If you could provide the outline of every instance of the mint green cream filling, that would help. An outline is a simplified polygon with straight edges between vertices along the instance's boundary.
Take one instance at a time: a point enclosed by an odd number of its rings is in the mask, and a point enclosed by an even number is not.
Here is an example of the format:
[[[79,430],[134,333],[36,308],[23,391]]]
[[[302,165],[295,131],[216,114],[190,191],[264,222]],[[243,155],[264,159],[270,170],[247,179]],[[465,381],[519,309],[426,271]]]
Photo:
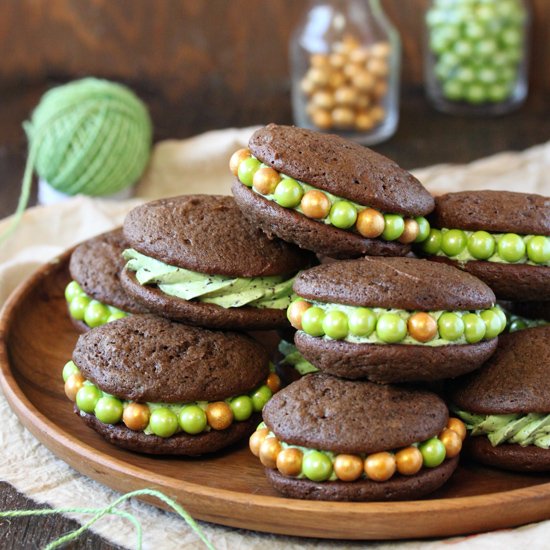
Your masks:
[[[531,413],[525,414],[481,415],[455,409],[455,412],[465,423],[472,436],[486,435],[493,446],[504,444],[517,444],[523,447],[531,445],[546,449],[550,449],[550,414]]]
[[[435,338],[427,342],[421,342],[412,337],[407,331],[406,335],[397,343],[401,344],[418,345],[433,347],[448,345],[461,345],[469,343],[464,333],[459,337],[453,340],[449,340],[442,337],[438,332]],[[362,344],[385,344],[389,343],[380,338],[376,329],[368,336],[360,336],[352,334],[349,330],[344,338],[338,338],[341,340],[353,343]],[[311,301],[308,301],[314,306],[321,308],[326,313],[333,311],[339,311],[345,314],[348,318],[360,307]],[[375,314],[377,321],[384,313],[390,313],[398,315],[406,324],[409,318],[416,312],[399,309],[369,308]],[[472,311],[451,311],[456,315],[461,318],[465,315],[473,313],[478,316],[483,310]],[[437,321],[447,311],[440,311],[426,312]],[[331,338],[325,334],[320,337],[331,341]]]
[[[527,250],[528,242],[537,235],[519,235],[523,241],[526,247],[526,252],[518,261],[512,262],[507,261],[501,257],[498,251],[498,246],[499,242],[505,234],[501,234],[489,233],[492,237],[495,243],[494,253],[489,258],[483,258],[483,261],[508,264],[524,264],[543,267],[547,267],[550,266],[550,262],[535,262],[530,259]],[[447,257],[460,263],[460,262],[465,263],[469,261],[479,261],[480,259],[471,253],[467,245],[459,254],[453,255],[446,254],[441,247],[433,254],[437,256]],[[476,232],[474,231],[462,230],[468,240]],[[440,230],[443,235],[451,229],[443,228]]]
[[[169,265],[144,255],[133,249],[128,249],[123,252],[123,257],[127,261],[126,268],[136,273],[136,278],[141,285],[155,284],[165,294],[188,300],[196,299],[202,302],[215,304],[224,308],[233,308],[247,306],[260,308],[283,309],[287,308],[293,297],[292,286],[294,278],[286,280],[280,276],[245,278],[238,278],[200,273]]]
[[[317,372],[319,369],[306,360],[298,350],[295,345],[285,340],[281,340],[278,347],[280,353],[284,356],[281,362],[282,364],[289,365],[295,368],[298,373],[303,376],[306,374],[313,372]]]

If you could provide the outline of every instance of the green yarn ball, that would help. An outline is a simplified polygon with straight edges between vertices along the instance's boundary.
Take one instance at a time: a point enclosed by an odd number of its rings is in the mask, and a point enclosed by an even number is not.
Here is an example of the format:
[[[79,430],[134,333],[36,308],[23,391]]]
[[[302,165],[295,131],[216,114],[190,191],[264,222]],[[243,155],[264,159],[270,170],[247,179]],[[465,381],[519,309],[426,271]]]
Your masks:
[[[68,195],[84,194],[92,197],[113,194],[135,183],[143,173],[150,157],[152,138],[152,124],[147,108],[141,100],[128,88],[119,84],[94,78],[85,78],[53,89],[46,93],[32,114],[31,120],[24,125],[30,144],[30,157],[39,176],[57,190]]]

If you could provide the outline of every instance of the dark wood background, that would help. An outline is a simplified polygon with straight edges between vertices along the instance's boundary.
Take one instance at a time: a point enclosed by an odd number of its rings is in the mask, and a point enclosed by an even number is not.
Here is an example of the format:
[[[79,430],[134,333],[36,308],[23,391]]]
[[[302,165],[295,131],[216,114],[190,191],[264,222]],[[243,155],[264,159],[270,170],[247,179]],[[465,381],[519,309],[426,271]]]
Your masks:
[[[150,107],[155,127],[155,139],[186,137],[210,129],[272,122],[291,123],[287,42],[308,3],[304,0],[0,0],[0,204],[0,218],[13,212],[18,198],[26,151],[26,140],[21,126],[47,88],[74,78],[91,75],[116,79],[131,85]],[[401,115],[398,131],[392,139],[374,148],[408,168],[443,162],[466,162],[508,149],[519,150],[550,139],[550,0],[532,0],[533,22],[531,41],[530,96],[521,110],[499,118],[463,118],[436,113],[425,98],[422,86],[422,60],[421,43],[424,11],[429,0],[381,0],[387,13],[400,31],[403,44]],[[32,519],[0,521],[0,548],[19,548],[43,547],[49,541],[76,526],[64,518]],[[0,482],[0,509],[30,508],[35,505],[8,485]],[[72,546],[82,548],[111,548],[94,535]]]

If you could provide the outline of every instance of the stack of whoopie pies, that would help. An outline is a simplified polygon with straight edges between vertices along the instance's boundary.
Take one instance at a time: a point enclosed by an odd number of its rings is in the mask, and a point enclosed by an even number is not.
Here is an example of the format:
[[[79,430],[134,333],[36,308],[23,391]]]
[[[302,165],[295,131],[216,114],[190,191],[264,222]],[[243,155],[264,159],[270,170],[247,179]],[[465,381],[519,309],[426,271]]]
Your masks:
[[[249,443],[272,485],[285,496],[326,500],[393,500],[421,497],[439,488],[454,472],[468,429],[472,435],[464,447],[475,458],[504,468],[545,469],[550,446],[550,403],[546,398],[541,368],[532,367],[530,357],[547,354],[548,329],[539,326],[550,319],[550,199],[517,193],[473,192],[433,198],[417,179],[387,158],[340,137],[272,123],[252,134],[248,148],[237,151],[230,159],[234,197],[194,195],[159,200],[131,210],[121,231],[87,242],[74,252],[66,294],[72,319],[93,328],[81,336],[63,375],[66,391],[81,419],[111,442],[138,452],[193,455],[216,451],[252,434]],[[283,363],[291,383],[280,391],[280,378],[270,370],[268,354],[259,342],[239,331],[277,330],[282,336]],[[526,359],[520,368],[514,365],[518,348]],[[457,417],[449,418],[448,403]]]

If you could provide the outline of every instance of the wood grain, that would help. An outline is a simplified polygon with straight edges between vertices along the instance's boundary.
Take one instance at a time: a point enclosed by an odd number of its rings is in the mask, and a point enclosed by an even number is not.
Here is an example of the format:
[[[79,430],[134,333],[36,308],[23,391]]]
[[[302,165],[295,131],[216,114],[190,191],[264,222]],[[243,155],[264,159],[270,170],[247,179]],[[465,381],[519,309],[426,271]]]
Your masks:
[[[24,425],[52,451],[79,471],[119,491],[148,487],[157,488],[174,497],[196,517],[216,523],[262,531],[323,538],[386,539],[444,536],[510,527],[550,517],[550,476],[528,475],[501,472],[466,463],[461,466],[448,484],[428,499],[421,501],[393,503],[336,503],[303,501],[281,498],[267,484],[261,466],[243,444],[226,452],[199,459],[180,459],[143,456],[112,447],[79,420],[63,393],[61,374],[62,365],[69,358],[77,336],[65,312],[63,289],[69,278],[67,269],[68,253],[58,262],[48,264],[15,292],[3,310],[0,321],[0,383],[6,397]]]
[[[227,109],[234,108],[236,100],[255,103],[289,92],[288,45],[290,36],[308,5],[305,1],[284,0],[159,0],[153,3],[148,0],[88,0],[6,0],[0,3],[0,48],[5,52],[0,67],[0,79],[3,87],[20,81],[33,82],[50,78],[68,79],[90,74],[146,84],[152,90],[162,90],[167,98],[185,103],[187,94],[201,90],[205,104],[224,98]],[[423,16],[429,0],[383,0],[383,6],[401,34],[404,47],[403,68],[404,84],[422,84],[422,52]],[[533,18],[531,79],[534,89],[550,90],[550,42],[546,39],[550,21],[550,1],[532,0]]]

